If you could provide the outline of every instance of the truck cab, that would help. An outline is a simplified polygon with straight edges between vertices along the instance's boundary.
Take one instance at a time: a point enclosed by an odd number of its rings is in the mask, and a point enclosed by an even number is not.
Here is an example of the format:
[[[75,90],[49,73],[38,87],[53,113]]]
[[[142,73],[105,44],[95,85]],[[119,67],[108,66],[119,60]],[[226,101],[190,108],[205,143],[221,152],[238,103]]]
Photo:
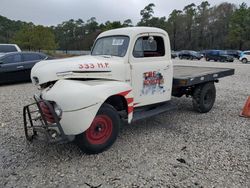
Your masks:
[[[124,122],[131,123],[136,120],[146,118],[173,109],[173,105],[170,104],[171,96],[191,95],[196,97],[194,106],[199,111],[203,113],[209,111],[213,106],[215,99],[215,90],[214,83],[220,77],[231,75],[233,74],[232,70],[223,70],[199,69],[199,74],[193,75],[183,71],[186,67],[177,70],[178,74],[176,79],[174,79],[173,71],[173,64],[171,60],[171,49],[168,34],[162,29],[147,27],[131,27],[107,31],[102,33],[97,37],[90,55],[65,59],[45,61],[39,63],[34,66],[31,72],[31,77],[32,81],[39,89],[40,93],[34,97],[36,102],[24,107],[24,122],[26,139],[31,140],[44,134],[48,142],[62,142],[76,140],[77,145],[84,151],[88,153],[98,153],[103,151],[110,147],[116,139],[119,132],[120,127]],[[40,120],[41,124],[37,125],[33,120],[33,112],[40,115],[35,118]],[[190,68],[192,74],[194,68]]]

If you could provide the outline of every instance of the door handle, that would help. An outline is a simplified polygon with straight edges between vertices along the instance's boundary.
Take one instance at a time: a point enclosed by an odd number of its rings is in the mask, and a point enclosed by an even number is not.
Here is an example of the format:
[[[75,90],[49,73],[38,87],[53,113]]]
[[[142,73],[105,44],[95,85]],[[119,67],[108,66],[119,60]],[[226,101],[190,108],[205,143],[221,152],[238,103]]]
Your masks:
[[[15,68],[20,69],[24,68],[24,66],[18,66]]]
[[[164,71],[169,69],[169,65],[163,69]]]

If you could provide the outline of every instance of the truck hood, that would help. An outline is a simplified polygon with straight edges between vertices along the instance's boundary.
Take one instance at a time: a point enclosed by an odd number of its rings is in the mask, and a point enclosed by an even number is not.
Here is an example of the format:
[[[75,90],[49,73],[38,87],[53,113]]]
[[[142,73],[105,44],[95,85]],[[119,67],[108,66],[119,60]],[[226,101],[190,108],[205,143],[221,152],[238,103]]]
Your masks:
[[[32,68],[31,73],[31,79],[34,84],[39,85],[49,82],[58,81],[56,80],[63,79],[104,79],[123,81],[124,76],[121,72],[124,67],[124,60],[118,57],[104,56],[93,56],[90,55],[86,56],[81,56],[70,58],[42,61],[38,63]]]

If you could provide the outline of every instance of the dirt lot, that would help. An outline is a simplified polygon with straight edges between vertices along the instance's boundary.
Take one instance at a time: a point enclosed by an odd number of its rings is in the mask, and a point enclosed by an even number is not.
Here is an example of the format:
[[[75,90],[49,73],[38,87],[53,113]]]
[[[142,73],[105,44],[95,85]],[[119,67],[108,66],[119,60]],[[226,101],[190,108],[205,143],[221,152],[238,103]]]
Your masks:
[[[250,187],[250,119],[240,118],[238,115],[250,93],[250,64],[230,63],[209,63],[198,61],[191,62],[175,60],[174,64],[184,64],[189,65],[231,67],[236,69],[236,75],[222,79],[217,85],[217,98],[214,108],[208,114],[200,114],[192,111],[191,98],[174,98],[173,100],[178,106],[178,110],[168,113],[124,127],[116,143],[107,151],[98,155],[84,155],[73,143],[61,145],[49,145],[37,141],[31,144],[26,141],[23,134],[22,113],[22,107],[32,101],[32,95],[37,91],[30,83],[2,86],[0,88],[0,187]]]

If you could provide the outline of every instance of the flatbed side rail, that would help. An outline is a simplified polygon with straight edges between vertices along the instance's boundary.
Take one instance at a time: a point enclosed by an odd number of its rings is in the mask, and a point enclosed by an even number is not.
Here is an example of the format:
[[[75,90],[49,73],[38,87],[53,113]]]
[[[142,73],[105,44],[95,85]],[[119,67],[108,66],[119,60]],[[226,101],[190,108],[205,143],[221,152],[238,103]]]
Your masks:
[[[173,86],[176,87],[186,87],[195,85],[207,82],[214,81],[218,81],[218,79],[224,77],[233,75],[235,71],[234,69],[223,69],[225,70],[215,71],[216,72],[200,75],[198,75],[193,77],[187,76],[189,77],[175,77],[173,80]]]

